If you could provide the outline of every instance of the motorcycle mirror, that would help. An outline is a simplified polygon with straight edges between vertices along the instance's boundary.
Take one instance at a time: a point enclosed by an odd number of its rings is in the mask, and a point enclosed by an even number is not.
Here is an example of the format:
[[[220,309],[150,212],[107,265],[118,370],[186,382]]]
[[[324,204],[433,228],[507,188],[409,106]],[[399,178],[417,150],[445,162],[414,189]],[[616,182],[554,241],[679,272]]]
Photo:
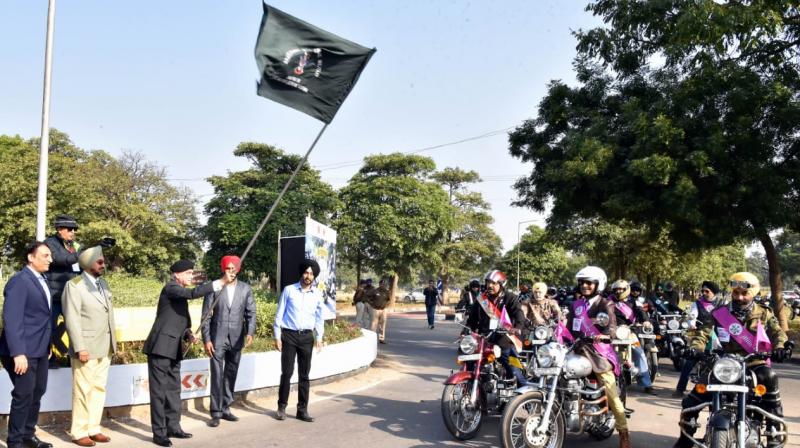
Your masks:
[[[595,319],[596,324],[597,324],[604,327],[609,325],[610,321],[609,315],[607,313],[601,312],[599,313],[598,313]]]
[[[455,321],[458,323],[462,323],[464,320],[464,313],[455,313]]]

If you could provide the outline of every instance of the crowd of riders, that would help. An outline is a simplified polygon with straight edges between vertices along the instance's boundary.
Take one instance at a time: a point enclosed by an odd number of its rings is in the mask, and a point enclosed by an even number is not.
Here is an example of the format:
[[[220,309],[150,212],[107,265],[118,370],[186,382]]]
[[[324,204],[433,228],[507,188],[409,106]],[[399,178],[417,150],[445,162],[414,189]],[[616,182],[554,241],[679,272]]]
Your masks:
[[[672,283],[657,285],[649,297],[641,282],[619,279],[610,284],[602,268],[587,265],[576,274],[574,286],[551,287],[541,282],[520,285],[519,294],[515,294],[507,288],[506,274],[497,270],[488,271],[481,281],[476,278],[465,286],[456,310],[465,312],[465,332],[490,333],[490,320],[500,318],[508,320],[507,330],[503,336],[495,334],[491,342],[500,346],[503,354],[498,360],[502,363],[509,378],[515,378],[519,387],[530,382],[521,366],[508,363],[509,357],[517,357],[514,337],[523,339],[532,328],[557,320],[575,337],[592,339],[594,343],[582,345],[580,353],[590,361],[594,376],[605,388],[609,411],[613,414],[621,448],[631,447],[627,419],[633,411],[625,407],[618,394],[619,363],[632,363],[637,369],[636,379],[645,394],[655,394],[642,343],[634,346],[631,360],[619,360],[610,343],[618,325],[633,325],[648,322],[657,333],[660,327],[657,316],[681,312],[691,325],[686,331],[687,343],[681,354],[685,360],[681,380],[683,389],[699,359],[706,353],[730,353],[744,356],[760,348],[746,343],[757,335],[766,335],[772,362],[783,362],[791,345],[771,309],[755,300],[760,292],[759,280],[751,273],[741,272],[731,275],[727,284],[730,299],[726,300],[715,282],[707,281],[701,284],[699,297],[686,310],[680,309],[678,295]],[[693,388],[685,398],[680,388],[672,395],[682,397],[682,416],[679,422],[680,433],[674,447],[685,448],[704,445],[694,438],[702,405],[710,400],[708,393],[701,388]],[[780,419],[783,415],[777,376],[768,361],[760,360],[748,365],[758,383],[766,389],[753,404],[767,413]],[[776,429],[776,425],[766,422],[763,436],[767,448],[783,447],[787,437]]]

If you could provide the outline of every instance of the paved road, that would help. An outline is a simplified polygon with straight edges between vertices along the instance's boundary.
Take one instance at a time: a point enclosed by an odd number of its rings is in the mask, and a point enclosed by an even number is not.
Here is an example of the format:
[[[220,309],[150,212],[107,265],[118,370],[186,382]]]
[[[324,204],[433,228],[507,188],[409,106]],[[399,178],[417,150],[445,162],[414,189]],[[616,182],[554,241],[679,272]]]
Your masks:
[[[380,355],[372,369],[358,376],[327,385],[313,386],[310,412],[318,420],[310,424],[290,418],[282,423],[273,419],[276,398],[262,399],[234,411],[242,419],[235,423],[224,422],[217,428],[205,427],[207,416],[194,412],[185,412],[183,418],[184,429],[196,435],[191,441],[174,440],[175,446],[220,447],[345,447],[349,448],[461,446],[482,447],[497,446],[498,419],[487,419],[478,438],[465,443],[454,441],[443,425],[440,413],[440,399],[443,381],[455,364],[455,342],[459,329],[451,322],[439,322],[434,330],[428,330],[423,315],[397,315],[390,318],[388,329],[388,344],[379,346]],[[664,375],[655,382],[660,395],[655,397],[632,393],[630,405],[636,412],[630,422],[633,447],[670,447],[674,443],[679,401],[669,396],[678,378],[669,364],[663,363]],[[779,366],[787,414],[793,436],[789,446],[800,445],[800,365]],[[137,423],[114,423],[110,429],[114,445],[127,447],[151,447],[149,425]],[[616,436],[600,443],[586,436],[569,436],[566,445],[572,447],[609,448],[618,446]],[[46,436],[49,441],[58,436],[60,446],[72,446],[64,432],[54,431]],[[289,403],[294,403],[295,393]],[[289,415],[295,411],[290,406]]]

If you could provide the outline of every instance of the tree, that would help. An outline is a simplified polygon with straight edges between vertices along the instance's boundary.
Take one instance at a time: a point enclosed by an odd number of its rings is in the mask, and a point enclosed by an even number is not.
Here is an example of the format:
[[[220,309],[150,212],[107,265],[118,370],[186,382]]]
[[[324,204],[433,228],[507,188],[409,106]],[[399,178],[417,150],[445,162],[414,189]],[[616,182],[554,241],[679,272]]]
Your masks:
[[[638,218],[653,231],[665,226],[681,251],[727,245],[743,239],[760,241],[768,259],[770,287],[777,292],[778,316],[782,315],[780,263],[770,232],[797,223],[794,212],[800,203],[800,145],[795,137],[800,129],[800,73],[797,56],[798,14],[789,2],[739,2],[689,1],[657,2],[600,0],[587,7],[609,25],[577,34],[579,55],[575,64],[579,86],[573,88],[557,81],[550,84],[547,96],[540,102],[538,118],[527,121],[510,134],[510,153],[536,166],[536,170],[515,185],[520,196],[517,203],[542,211],[548,199],[553,199],[552,221],[566,222],[578,215],[613,220]]]
[[[780,263],[782,268],[784,283],[788,283],[790,285],[795,282],[800,281],[800,234],[789,229],[786,229],[778,235],[776,241],[776,249]],[[785,289],[789,289],[788,285]]]
[[[341,190],[339,196],[343,205],[335,220],[335,225],[346,255],[360,257],[362,264],[374,272],[392,276],[390,299],[393,305],[399,277],[409,279],[415,269],[424,265],[439,266],[441,262],[439,250],[449,232],[454,230],[453,210],[448,201],[448,196],[439,184],[428,180],[435,169],[434,161],[427,157],[394,153],[386,155],[375,155],[366,157],[361,168]]]
[[[499,256],[502,243],[500,238],[490,226],[494,220],[489,213],[490,205],[485,201],[480,193],[467,191],[466,185],[482,181],[476,171],[465,171],[458,168],[445,168],[444,170],[434,173],[431,178],[442,185],[447,192],[450,204],[453,210],[454,226],[448,233],[440,249],[441,264],[438,268],[438,273],[442,281],[444,291],[448,290],[448,286],[455,281],[463,281],[478,272],[485,271]]]
[[[125,153],[118,159],[101,150],[85,151],[74,145],[67,134],[51,128],[50,135],[48,183],[47,222],[51,223],[55,215],[70,214],[81,224],[77,238],[84,246],[97,243],[103,236],[111,236],[117,239],[117,247],[104,251],[109,264],[114,269],[121,269],[134,274],[151,275],[162,272],[175,257],[193,257],[199,249],[196,232],[198,226],[194,207],[197,201],[190,192],[173,187],[165,180],[167,173],[165,169],[145,160],[140,153]],[[24,246],[35,237],[35,225],[39,139],[24,140],[20,137],[0,136],[0,175],[4,180],[0,188],[0,206],[5,212],[0,218],[0,237],[4,243],[4,253],[16,259],[20,259]]]
[[[568,254],[564,247],[560,246],[551,239],[544,229],[532,224],[521,237],[521,241],[505,254],[501,260],[500,267],[507,275],[510,283],[517,284],[517,258],[519,254],[519,280],[520,284],[524,283],[531,284],[535,282],[544,282],[550,285],[563,285],[565,277],[570,279],[566,284],[574,283],[570,278],[578,271],[567,272],[570,265]]]
[[[273,146],[261,143],[245,142],[238,145],[233,154],[238,157],[246,157],[254,167],[244,171],[232,172],[225,176],[214,176],[208,179],[214,189],[214,197],[204,206],[208,221],[202,232],[210,244],[204,258],[204,266],[214,275],[221,274],[218,263],[221,257],[227,254],[237,254],[241,255],[283,187],[301,160],[300,156],[289,154]],[[318,171],[304,165],[248,255],[242,270],[248,275],[255,277],[266,275],[273,286],[277,285],[275,280],[277,259],[277,240],[279,230],[284,235],[303,235],[305,231],[305,217],[310,216],[326,225],[339,204],[333,188],[322,180]]]

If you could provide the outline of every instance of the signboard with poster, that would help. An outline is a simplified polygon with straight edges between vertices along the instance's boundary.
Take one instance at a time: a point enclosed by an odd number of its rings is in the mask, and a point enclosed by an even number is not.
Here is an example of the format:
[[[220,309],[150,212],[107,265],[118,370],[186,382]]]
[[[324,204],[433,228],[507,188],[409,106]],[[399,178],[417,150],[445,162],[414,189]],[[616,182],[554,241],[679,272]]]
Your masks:
[[[308,217],[305,222],[306,231],[305,240],[305,258],[316,260],[320,267],[320,273],[316,280],[316,286],[323,292],[326,306],[323,315],[324,320],[336,318],[336,240],[337,234],[335,230]]]

